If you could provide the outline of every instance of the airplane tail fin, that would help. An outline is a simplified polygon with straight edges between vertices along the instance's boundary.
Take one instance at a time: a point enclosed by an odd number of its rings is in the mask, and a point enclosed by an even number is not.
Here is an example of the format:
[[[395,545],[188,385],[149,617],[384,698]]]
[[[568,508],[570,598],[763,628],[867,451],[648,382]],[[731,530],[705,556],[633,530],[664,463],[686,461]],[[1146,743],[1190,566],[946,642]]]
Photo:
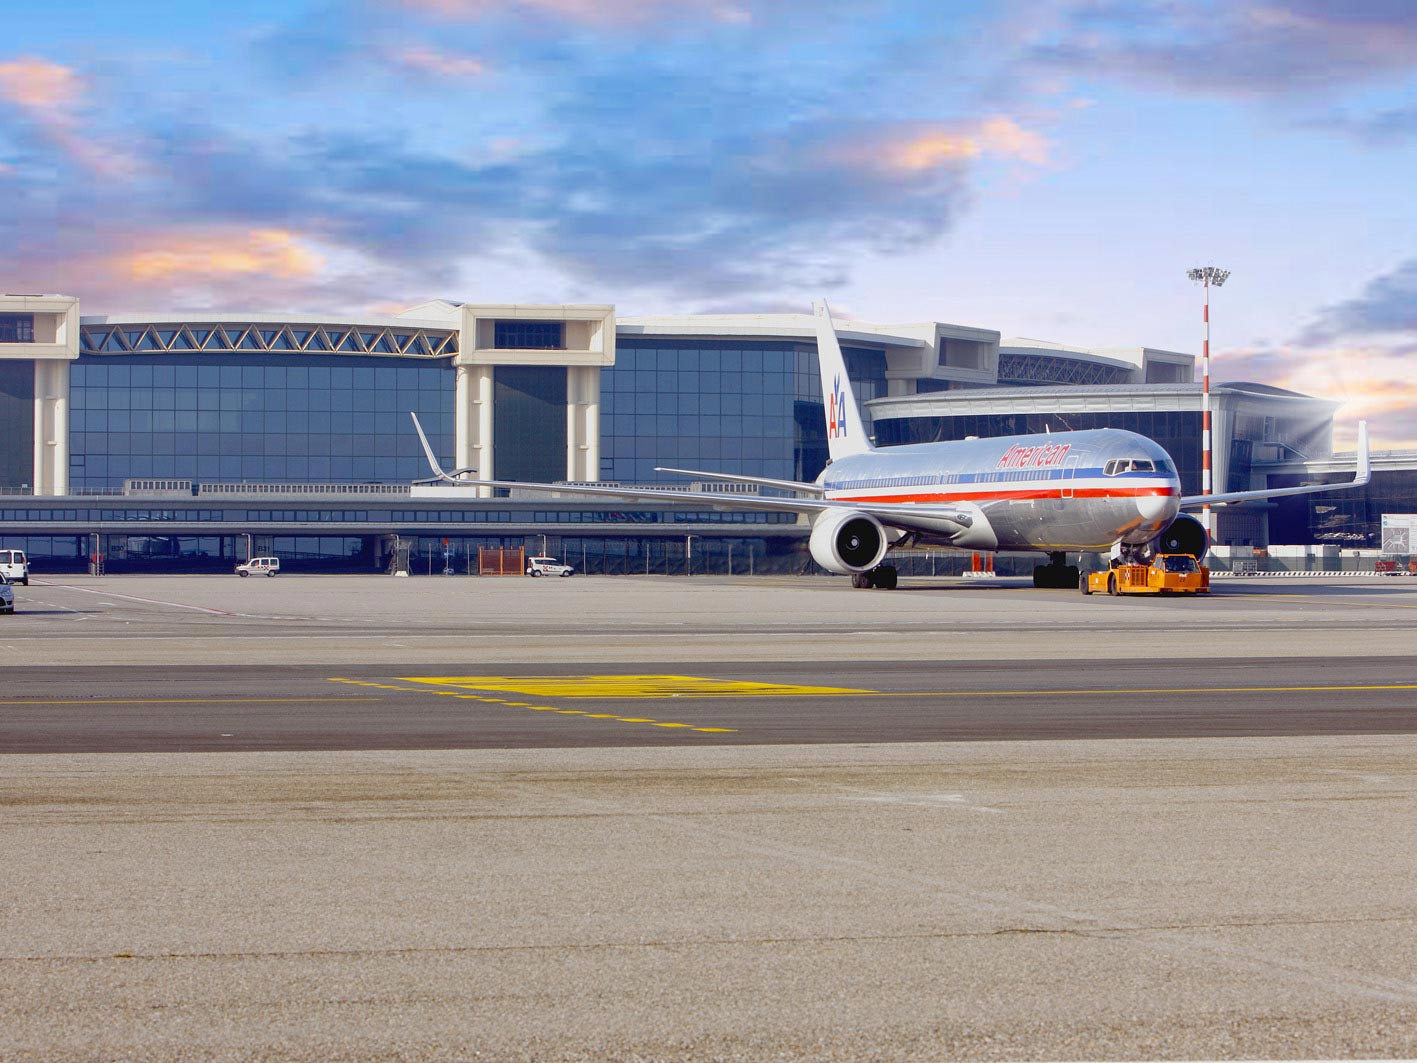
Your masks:
[[[829,309],[824,300],[813,303],[817,326],[817,344],[830,459],[834,461],[848,455],[868,452],[874,449],[867,435],[849,378]]]

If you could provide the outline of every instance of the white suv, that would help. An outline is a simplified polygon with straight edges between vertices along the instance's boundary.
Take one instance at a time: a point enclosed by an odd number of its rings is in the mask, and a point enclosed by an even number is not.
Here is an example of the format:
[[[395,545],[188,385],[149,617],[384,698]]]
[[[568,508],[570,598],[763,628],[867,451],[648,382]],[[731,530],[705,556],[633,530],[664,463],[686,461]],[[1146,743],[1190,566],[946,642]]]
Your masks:
[[[574,568],[552,557],[536,556],[527,559],[526,575],[537,577],[544,575],[552,575],[568,577],[574,573]]]

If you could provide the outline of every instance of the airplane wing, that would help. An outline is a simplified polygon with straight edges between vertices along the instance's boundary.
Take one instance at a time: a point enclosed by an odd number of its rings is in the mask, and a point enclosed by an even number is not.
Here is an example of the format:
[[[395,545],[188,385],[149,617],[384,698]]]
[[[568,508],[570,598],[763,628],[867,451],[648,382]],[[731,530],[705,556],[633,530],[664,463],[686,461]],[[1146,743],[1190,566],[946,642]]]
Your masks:
[[[1181,509],[1185,509],[1286,496],[1340,490],[1366,485],[1371,480],[1371,465],[1366,422],[1359,422],[1356,478],[1347,482],[1335,484],[1321,484],[1253,491],[1223,493],[1206,496],[1186,496],[1181,499]]]
[[[700,505],[715,509],[769,511],[813,514],[831,510],[849,510],[872,514],[885,525],[907,531],[937,530],[936,523],[942,520],[962,528],[969,528],[974,522],[973,515],[960,508],[922,504],[874,504],[816,498],[759,496],[688,491],[658,488],[639,488],[476,479],[458,479],[457,484],[473,487],[490,487],[636,501],[651,501]]]
[[[743,475],[663,467],[656,467],[656,471],[679,474],[698,478],[728,482],[750,484],[798,493],[820,498],[823,493],[820,484]]]

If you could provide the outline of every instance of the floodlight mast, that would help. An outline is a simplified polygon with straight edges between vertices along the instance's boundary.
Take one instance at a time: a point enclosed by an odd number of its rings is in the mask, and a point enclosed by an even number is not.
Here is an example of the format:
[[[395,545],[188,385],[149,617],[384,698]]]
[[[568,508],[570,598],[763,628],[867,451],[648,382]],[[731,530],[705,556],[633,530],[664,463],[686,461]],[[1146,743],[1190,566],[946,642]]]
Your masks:
[[[1207,496],[1212,495],[1212,431],[1210,385],[1210,326],[1209,299],[1210,287],[1221,287],[1230,275],[1230,271],[1211,266],[1189,269],[1188,278],[1204,285],[1204,336],[1202,366],[1203,379],[1202,408],[1202,495]],[[1203,507],[1202,521],[1208,536],[1213,543],[1215,536],[1215,530],[1211,506],[1206,503]]]

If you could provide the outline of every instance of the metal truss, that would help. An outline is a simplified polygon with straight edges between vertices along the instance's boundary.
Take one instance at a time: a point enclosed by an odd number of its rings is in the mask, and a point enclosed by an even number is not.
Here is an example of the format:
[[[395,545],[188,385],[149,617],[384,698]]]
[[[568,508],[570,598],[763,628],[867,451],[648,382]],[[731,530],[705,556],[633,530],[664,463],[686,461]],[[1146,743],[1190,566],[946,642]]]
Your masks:
[[[999,354],[998,378],[1000,382],[1027,384],[1054,384],[1103,385],[1129,383],[1132,378],[1132,369],[1083,360],[1043,355],[1004,353]]]
[[[158,323],[147,325],[86,325],[81,327],[81,354],[208,352],[288,352],[382,355],[425,358],[443,357],[458,353],[458,333],[454,330],[343,325],[274,325],[266,323],[201,323],[165,324]]]

